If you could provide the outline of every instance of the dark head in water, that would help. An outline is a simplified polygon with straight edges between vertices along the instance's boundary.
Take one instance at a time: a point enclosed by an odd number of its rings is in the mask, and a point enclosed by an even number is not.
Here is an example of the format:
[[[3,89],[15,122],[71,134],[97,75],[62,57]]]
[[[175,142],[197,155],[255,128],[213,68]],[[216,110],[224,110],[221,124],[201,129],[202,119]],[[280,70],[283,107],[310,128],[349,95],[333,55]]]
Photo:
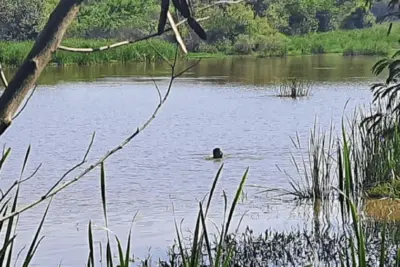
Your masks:
[[[223,157],[223,153],[220,148],[215,148],[213,151],[213,158],[217,159],[221,159]]]

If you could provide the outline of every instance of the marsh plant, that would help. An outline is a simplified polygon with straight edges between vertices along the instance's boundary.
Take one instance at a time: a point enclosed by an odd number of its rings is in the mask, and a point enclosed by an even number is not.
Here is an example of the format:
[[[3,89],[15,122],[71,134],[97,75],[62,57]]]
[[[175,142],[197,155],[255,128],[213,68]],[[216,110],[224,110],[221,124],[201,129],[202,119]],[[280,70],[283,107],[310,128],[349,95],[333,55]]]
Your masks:
[[[314,123],[314,127],[310,132],[308,143],[308,146],[303,146],[298,133],[295,137],[289,137],[296,151],[291,153],[291,163],[293,164],[295,171],[295,176],[277,166],[280,171],[288,177],[291,189],[282,189],[275,191],[286,195],[290,195],[300,200],[303,199],[328,199],[332,197],[332,187],[337,185],[336,176],[334,171],[336,164],[334,156],[335,150],[335,141],[333,133],[333,124],[327,133],[317,126],[318,124],[316,120]]]
[[[294,78],[295,79],[290,79],[284,82],[279,86],[277,94],[278,97],[286,97],[296,99],[296,98],[309,96],[311,92],[311,83],[307,81],[301,80]]]

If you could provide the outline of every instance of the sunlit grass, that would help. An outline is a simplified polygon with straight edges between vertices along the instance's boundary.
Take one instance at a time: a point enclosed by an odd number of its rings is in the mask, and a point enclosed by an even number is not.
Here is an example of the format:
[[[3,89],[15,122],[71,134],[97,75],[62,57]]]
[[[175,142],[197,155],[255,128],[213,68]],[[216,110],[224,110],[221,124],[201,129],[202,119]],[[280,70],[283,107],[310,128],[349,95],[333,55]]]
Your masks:
[[[175,48],[174,44],[158,39],[151,39],[151,40],[140,42],[109,50],[100,52],[86,53],[78,53],[62,51],[58,51],[54,54],[50,63],[63,65],[74,64],[84,65],[101,63],[114,62],[145,61],[163,60],[160,54],[168,58],[173,58],[175,52]],[[22,63],[33,44],[33,42],[4,42],[0,42],[0,62],[6,65],[18,65]],[[62,44],[69,47],[88,48],[96,48],[111,44],[116,40],[76,39],[66,39]],[[156,52],[153,47],[157,49],[159,53]]]

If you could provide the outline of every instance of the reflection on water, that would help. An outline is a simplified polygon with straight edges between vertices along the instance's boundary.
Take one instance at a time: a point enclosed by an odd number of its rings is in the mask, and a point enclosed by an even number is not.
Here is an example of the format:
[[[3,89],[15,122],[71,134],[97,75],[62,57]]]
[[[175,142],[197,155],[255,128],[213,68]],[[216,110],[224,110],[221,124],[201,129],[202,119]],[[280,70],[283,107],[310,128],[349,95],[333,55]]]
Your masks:
[[[364,209],[366,216],[370,217],[377,220],[384,221],[400,221],[400,200],[390,199],[368,199],[366,201]]]
[[[327,55],[316,56],[263,59],[242,58],[208,59],[203,61],[181,79],[176,80],[169,100],[152,125],[130,145],[109,160],[106,165],[108,207],[110,228],[121,237],[126,236],[133,215],[139,210],[133,233],[133,249],[137,256],[145,257],[150,247],[155,258],[164,256],[168,245],[174,243],[174,220],[185,218],[183,229],[193,229],[198,200],[202,199],[209,189],[221,162],[205,160],[214,147],[220,147],[228,156],[223,161],[225,166],[209,218],[218,223],[222,220],[223,206],[222,189],[231,199],[246,168],[250,167],[248,183],[269,187],[290,188],[287,177],[278,170],[277,166],[296,177],[295,167],[290,163],[291,152],[295,151],[289,137],[298,133],[301,140],[306,143],[316,115],[322,127],[329,129],[331,121],[340,127],[345,102],[349,100],[347,109],[351,114],[356,105],[368,103],[371,99],[369,87],[373,77],[370,70],[376,59],[365,57],[345,57]],[[2,145],[12,146],[11,156],[2,173],[1,186],[12,183],[18,176],[26,148],[33,144],[27,173],[43,162],[37,178],[22,187],[20,206],[24,205],[40,197],[58,180],[62,173],[81,160],[93,132],[96,131],[96,139],[89,157],[89,164],[120,142],[149,116],[158,103],[158,95],[150,76],[157,77],[160,88],[166,88],[169,70],[166,65],[134,63],[125,65],[106,65],[82,67],[47,68],[41,78],[39,87],[25,111],[2,138]],[[58,196],[53,203],[43,230],[46,237],[34,259],[37,266],[55,266],[63,259],[63,266],[79,266],[87,260],[87,224],[90,219],[95,225],[97,241],[105,234],[99,229],[103,224],[99,187],[99,172],[96,171]],[[317,224],[309,223],[316,219],[311,205],[297,207],[295,203],[272,199],[253,187],[247,187],[245,197],[238,209],[237,222],[243,212],[247,212],[242,224],[260,232],[266,229],[285,230],[302,227],[324,227],[325,223]],[[313,95],[308,98],[296,100],[271,97],[277,82],[293,76],[313,81]],[[18,248],[29,242],[45,207],[40,206],[21,217]],[[322,220],[336,220],[334,216]]]
[[[208,81],[222,84],[230,82],[252,85],[262,85],[284,81],[291,77],[305,78],[312,81],[329,82],[351,82],[355,80],[362,80],[367,77],[371,77],[371,68],[379,57],[344,57],[336,55],[321,55],[317,56],[296,56],[284,58],[274,58],[266,59],[250,57],[236,58],[238,57],[232,57],[213,59],[212,58],[202,59],[202,62],[184,75],[183,79],[188,78],[192,79],[197,78],[203,81]],[[114,82],[125,82],[139,81],[146,82],[151,81],[149,74],[151,73],[156,80],[163,80],[170,76],[170,69],[168,65],[164,63],[142,63],[137,63],[92,65],[79,67],[75,66],[55,67],[48,67],[43,73],[40,79],[40,83],[49,84],[53,84],[65,81],[93,81],[102,78],[106,78],[113,77]],[[182,63],[180,67],[183,68],[195,62],[194,60]],[[8,70],[7,75],[11,76],[13,70]],[[124,79],[128,77],[131,79]]]

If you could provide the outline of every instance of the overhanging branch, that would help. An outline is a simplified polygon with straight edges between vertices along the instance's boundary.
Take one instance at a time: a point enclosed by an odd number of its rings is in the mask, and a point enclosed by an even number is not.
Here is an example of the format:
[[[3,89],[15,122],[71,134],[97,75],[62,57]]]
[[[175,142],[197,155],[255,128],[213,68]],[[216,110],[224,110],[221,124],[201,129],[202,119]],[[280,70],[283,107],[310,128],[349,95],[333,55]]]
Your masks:
[[[60,179],[58,181],[50,190],[39,199],[29,204],[28,205],[8,214],[7,216],[0,217],[0,222],[3,222],[13,217],[17,216],[26,211],[36,206],[46,200],[53,197],[60,192],[64,190],[70,186],[74,184],[83,178],[89,173],[106,161],[110,157],[122,149],[128,144],[139,134],[150,125],[152,121],[156,118],[156,116],[167,100],[170,94],[172,87],[173,81],[191,68],[198,64],[200,60],[188,67],[181,71],[176,74],[176,67],[177,57],[178,53],[176,51],[175,58],[171,72],[171,78],[169,83],[168,88],[165,94],[160,100],[158,104],[149,118],[145,122],[142,126],[137,128],[134,132],[118,145],[108,152],[102,157],[84,170],[71,180],[57,187],[58,184],[65,178],[66,174]],[[86,157],[88,152],[86,152],[83,162],[85,162]],[[156,87],[158,94],[160,93],[158,87]],[[92,140],[91,143],[87,151],[89,151],[92,143]],[[81,166],[81,162],[77,165]],[[76,167],[72,168],[76,170]],[[70,171],[66,172],[69,173]]]
[[[72,52],[81,53],[86,53],[99,52],[112,49],[131,44],[150,39],[159,36],[159,34],[158,33],[154,33],[145,36],[138,39],[132,40],[127,40],[115,43],[108,45],[95,48],[81,48],[71,47],[60,45],[57,50]],[[180,26],[188,20],[185,19],[175,24],[177,25],[175,26]],[[197,19],[197,21],[203,21],[209,19],[209,16]],[[166,28],[164,32],[168,32],[173,30],[172,27],[168,27],[170,28]]]
[[[61,0],[51,15],[43,30],[36,39],[32,49],[14,76],[11,80],[0,98],[0,135],[4,133],[11,124],[14,116],[31,88],[33,87],[43,70],[50,60],[52,55],[57,49],[67,29],[76,16],[83,1],[84,0]]]

